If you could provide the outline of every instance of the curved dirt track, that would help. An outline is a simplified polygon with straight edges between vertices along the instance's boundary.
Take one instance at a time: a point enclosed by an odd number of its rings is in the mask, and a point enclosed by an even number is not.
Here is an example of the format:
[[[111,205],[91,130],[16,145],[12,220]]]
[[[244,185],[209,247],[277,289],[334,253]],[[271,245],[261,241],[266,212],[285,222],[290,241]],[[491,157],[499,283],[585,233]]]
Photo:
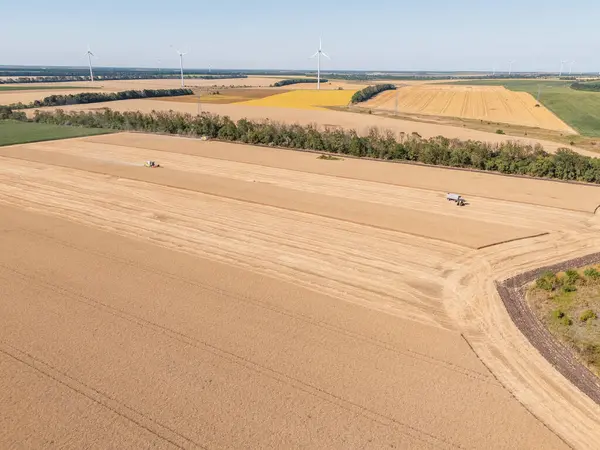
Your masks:
[[[11,398],[10,409],[0,412],[0,445],[7,447],[26,438],[30,447],[46,447],[51,440],[64,447],[277,448],[303,445],[312,448],[593,448],[600,438],[600,408],[552,367],[513,324],[493,283],[531,269],[600,251],[598,219],[593,215],[600,193],[596,187],[358,160],[322,161],[313,154],[139,134],[103,136],[0,148],[0,244],[0,280],[10,301],[0,300],[0,372],[6,381],[0,388],[0,395]],[[468,240],[473,228],[491,242],[517,227],[547,234],[476,250]],[[468,194],[469,207],[457,208],[443,198],[449,185]],[[165,169],[143,169],[145,159],[156,159]],[[454,237],[451,243],[437,238],[445,233]],[[391,216],[390,229],[379,227]]]
[[[530,309],[525,298],[526,290],[529,284],[546,271],[551,271],[555,273],[600,262],[600,252],[553,265],[535,269],[497,283],[499,293],[509,314],[516,325],[538,351],[569,380],[596,403],[600,405],[600,380],[578,360],[575,354],[556,340]]]

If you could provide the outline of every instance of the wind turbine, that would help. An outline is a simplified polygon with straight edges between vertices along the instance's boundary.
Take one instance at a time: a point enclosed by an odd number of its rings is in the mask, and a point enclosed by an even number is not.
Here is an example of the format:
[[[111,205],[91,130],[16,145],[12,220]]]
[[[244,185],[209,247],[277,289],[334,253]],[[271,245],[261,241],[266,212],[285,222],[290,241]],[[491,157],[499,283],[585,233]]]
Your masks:
[[[181,52],[180,50],[176,50],[176,52],[179,56],[180,61],[180,65],[181,83],[181,87],[184,87],[183,66],[183,56],[187,54],[187,52]],[[171,47],[173,48],[172,44]]]
[[[92,56],[96,56],[91,52],[90,47],[88,44],[88,48],[86,54],[88,58],[89,67],[90,73],[90,79],[92,83],[94,80],[93,75],[93,71],[92,67],[91,58]]]
[[[572,69],[574,64],[575,63],[577,62],[573,60],[573,61],[570,62],[569,67],[569,75],[573,74],[572,73]]]
[[[563,70],[564,66],[564,64],[568,61],[564,60],[561,60],[560,63],[560,68],[559,77],[563,76],[562,75]]]
[[[331,59],[322,49],[322,41],[320,36],[319,43],[319,47],[317,51],[314,55],[310,57],[313,58],[317,57],[317,89],[320,90],[320,67],[321,55],[325,56],[326,58]]]
[[[508,76],[510,77],[512,73],[512,67],[515,62],[516,62],[515,60],[511,60],[509,63],[509,71]]]
[[[183,56],[187,54],[187,52],[182,52],[178,50],[177,49],[178,56],[179,54],[180,64],[181,83],[181,87],[184,87],[183,67]]]

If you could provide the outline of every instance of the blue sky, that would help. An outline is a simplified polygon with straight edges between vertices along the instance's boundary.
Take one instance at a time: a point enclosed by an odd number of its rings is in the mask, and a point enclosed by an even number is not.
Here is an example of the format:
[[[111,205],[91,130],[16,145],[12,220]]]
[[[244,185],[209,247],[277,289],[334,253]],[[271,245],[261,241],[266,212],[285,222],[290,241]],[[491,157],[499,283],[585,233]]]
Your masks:
[[[600,0],[581,0],[577,3],[554,0],[472,0],[354,1],[304,0],[300,2],[261,0],[180,0],[171,2],[151,0],[105,0],[98,2],[63,0],[52,2],[36,0],[20,1],[0,0],[0,65],[86,65],[84,54],[89,44],[98,57],[94,64],[100,66],[174,67],[178,64],[177,55],[170,45],[189,50],[184,62],[187,67],[291,69],[309,69],[315,65],[308,57],[317,49],[319,34],[323,35],[323,48],[333,59],[323,63],[324,69],[391,70],[492,70],[508,70],[508,60],[515,59],[514,70],[558,71],[561,59],[575,60],[574,71],[600,71]]]

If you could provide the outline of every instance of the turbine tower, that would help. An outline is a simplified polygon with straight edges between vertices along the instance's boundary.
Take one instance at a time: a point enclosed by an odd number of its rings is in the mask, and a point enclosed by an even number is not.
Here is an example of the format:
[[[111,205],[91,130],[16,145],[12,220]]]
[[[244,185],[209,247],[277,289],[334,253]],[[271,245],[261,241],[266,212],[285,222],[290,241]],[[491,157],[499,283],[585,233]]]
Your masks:
[[[573,60],[573,61],[570,62],[569,67],[569,75],[573,74],[572,73],[572,69],[574,64],[575,63],[577,62]]]
[[[515,60],[511,60],[509,63],[509,71],[508,76],[510,77],[512,74],[512,67],[515,62],[516,62]]]
[[[182,52],[179,50],[177,50],[177,54],[179,55],[180,63],[181,84],[181,87],[184,87],[183,67],[183,56],[187,54],[187,52]]]
[[[317,57],[317,89],[320,90],[320,67],[321,55],[325,56],[326,58],[331,59],[322,49],[322,41],[320,37],[319,42],[319,47],[317,51],[314,55],[310,57],[313,58]]]
[[[91,52],[90,47],[88,44],[88,49],[86,53],[88,59],[90,74],[90,79],[92,83],[94,80],[93,75],[93,71],[92,67],[91,58],[92,56],[96,56]]]
[[[568,61],[564,60],[561,60],[560,63],[560,68],[559,77],[561,77],[563,72],[564,66],[564,64]]]

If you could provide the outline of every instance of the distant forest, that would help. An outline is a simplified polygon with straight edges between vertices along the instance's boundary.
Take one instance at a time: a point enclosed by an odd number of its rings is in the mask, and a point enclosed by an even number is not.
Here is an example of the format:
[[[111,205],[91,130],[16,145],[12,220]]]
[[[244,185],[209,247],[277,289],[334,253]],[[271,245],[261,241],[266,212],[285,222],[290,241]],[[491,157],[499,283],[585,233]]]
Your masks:
[[[25,76],[0,79],[0,84],[19,84],[40,83],[63,82],[88,81],[90,79],[89,75],[72,75],[34,76]],[[94,72],[94,78],[96,81],[117,80],[157,79],[176,79],[180,78],[180,74],[172,73],[161,73],[127,72],[119,73],[101,74]],[[184,78],[191,79],[217,80],[247,78],[247,75],[239,74],[212,74],[204,75],[184,74]]]

